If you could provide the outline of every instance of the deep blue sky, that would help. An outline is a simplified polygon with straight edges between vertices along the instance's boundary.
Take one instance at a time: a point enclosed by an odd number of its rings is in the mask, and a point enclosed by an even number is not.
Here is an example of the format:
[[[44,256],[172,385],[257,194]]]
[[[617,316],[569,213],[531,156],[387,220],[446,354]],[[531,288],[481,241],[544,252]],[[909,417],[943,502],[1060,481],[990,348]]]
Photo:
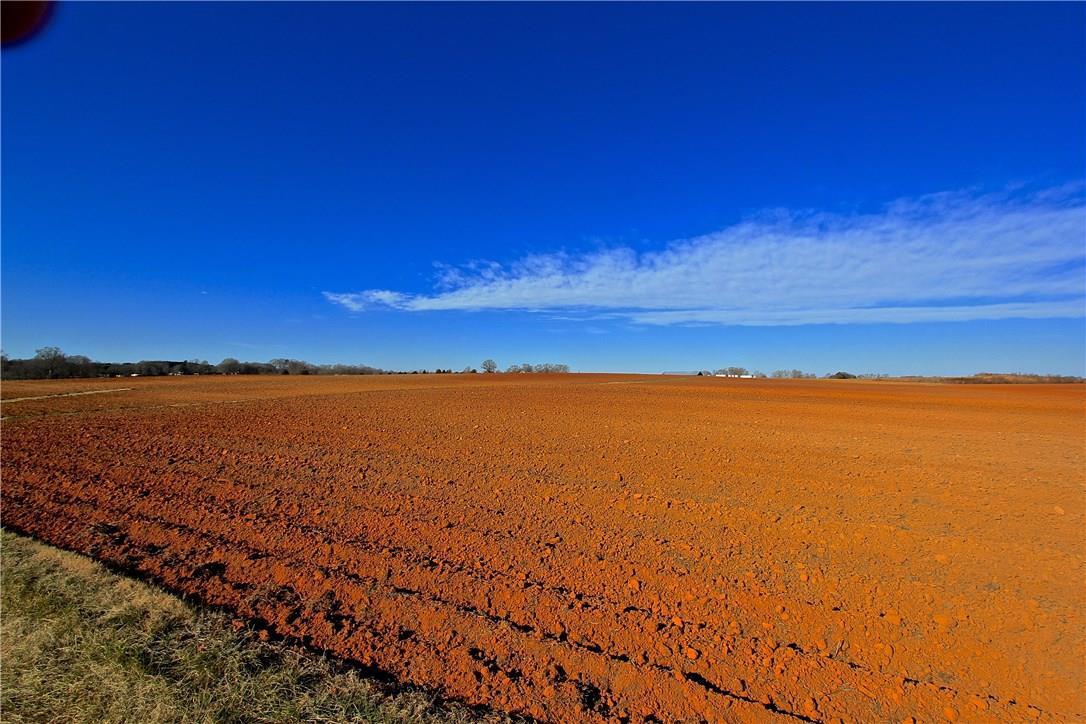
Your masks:
[[[1086,5],[1082,4],[581,5],[70,3],[34,41],[2,52],[2,343],[11,357],[51,344],[98,359],[290,357],[407,369],[555,360],[586,370],[651,371],[727,366],[900,373],[1085,372],[1083,182],[1086,177]],[[916,309],[944,308],[936,322]]]

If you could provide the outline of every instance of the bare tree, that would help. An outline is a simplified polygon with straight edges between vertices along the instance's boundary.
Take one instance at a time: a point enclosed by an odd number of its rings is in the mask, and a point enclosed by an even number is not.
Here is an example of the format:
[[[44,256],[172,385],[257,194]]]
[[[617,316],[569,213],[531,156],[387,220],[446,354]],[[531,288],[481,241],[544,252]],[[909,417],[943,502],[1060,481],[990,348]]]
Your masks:
[[[66,376],[75,377],[92,377],[96,375],[95,363],[89,358],[82,355],[71,355],[66,357],[66,365],[68,368],[68,372]]]
[[[497,363],[492,359],[487,359],[483,361],[481,366],[483,371],[486,373],[493,373],[497,371],[498,367]]]
[[[53,378],[57,376],[59,370],[66,360],[66,356],[59,347],[47,346],[36,350],[35,357],[36,362],[42,369],[46,378]]]
[[[238,374],[241,370],[241,363],[236,358],[224,358],[217,366],[219,372],[223,374]]]

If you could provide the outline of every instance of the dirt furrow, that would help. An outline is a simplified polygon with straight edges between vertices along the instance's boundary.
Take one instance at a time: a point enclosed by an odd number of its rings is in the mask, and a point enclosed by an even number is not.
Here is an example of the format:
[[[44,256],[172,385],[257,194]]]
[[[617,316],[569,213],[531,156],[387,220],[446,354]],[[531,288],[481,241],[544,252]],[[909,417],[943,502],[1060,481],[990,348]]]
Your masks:
[[[1082,692],[1085,619],[1081,607],[1084,452],[1079,437],[1085,396],[1079,388],[990,391],[939,386],[737,382],[640,379],[462,377],[435,386],[422,380],[211,380],[132,383],[130,410],[103,410],[83,396],[14,402],[3,424],[3,522],[51,542],[91,554],[287,636],[466,701],[557,721],[797,720],[1067,720],[1086,715]],[[50,395],[39,383],[28,396]]]

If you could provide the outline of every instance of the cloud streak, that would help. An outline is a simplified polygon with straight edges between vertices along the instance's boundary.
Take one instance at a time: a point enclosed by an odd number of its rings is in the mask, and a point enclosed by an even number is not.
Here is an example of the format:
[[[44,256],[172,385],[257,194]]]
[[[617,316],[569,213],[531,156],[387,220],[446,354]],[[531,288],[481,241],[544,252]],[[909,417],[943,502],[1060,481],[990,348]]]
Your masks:
[[[1028,195],[949,193],[896,201],[876,213],[852,215],[777,211],[763,214],[715,233],[669,243],[660,250],[642,253],[623,247],[581,254],[558,253],[530,256],[508,264],[489,263],[443,269],[431,292],[417,293],[373,289],[355,292],[324,292],[325,299],[355,313],[384,308],[408,312],[510,310],[573,314],[586,318],[616,318],[647,325],[779,325],[945,321],[1015,318],[1082,317],[1086,300],[1086,209],[1080,188],[1061,188]]]

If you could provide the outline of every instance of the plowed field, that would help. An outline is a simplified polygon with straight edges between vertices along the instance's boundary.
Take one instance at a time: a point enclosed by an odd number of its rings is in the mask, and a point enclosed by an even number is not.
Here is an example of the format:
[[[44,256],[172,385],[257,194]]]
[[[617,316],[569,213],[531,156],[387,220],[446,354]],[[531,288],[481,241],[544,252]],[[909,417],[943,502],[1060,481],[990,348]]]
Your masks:
[[[872,721],[1068,721],[1086,718],[1085,391],[1083,385],[943,385],[618,376],[435,375],[351,378],[176,378],[3,384],[3,524],[62,547],[84,552],[311,645],[465,701],[547,720]]]

